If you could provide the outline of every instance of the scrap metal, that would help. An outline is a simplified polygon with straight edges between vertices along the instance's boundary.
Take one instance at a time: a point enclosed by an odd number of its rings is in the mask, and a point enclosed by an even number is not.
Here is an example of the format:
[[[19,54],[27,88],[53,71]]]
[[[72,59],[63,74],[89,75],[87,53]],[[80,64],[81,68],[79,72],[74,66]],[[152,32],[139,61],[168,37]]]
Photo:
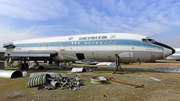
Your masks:
[[[68,87],[66,88],[73,90],[71,89],[75,90],[74,89],[76,90],[77,88],[75,87],[79,87],[80,90],[80,86],[81,87],[83,83],[82,82],[82,78],[77,75],[74,76],[74,78],[60,76],[62,75],[60,73],[59,76],[51,77],[47,78],[47,81],[44,85],[40,85],[38,88],[38,90],[44,89],[45,88],[49,90],[53,90],[57,88],[59,88],[63,89],[64,87]]]

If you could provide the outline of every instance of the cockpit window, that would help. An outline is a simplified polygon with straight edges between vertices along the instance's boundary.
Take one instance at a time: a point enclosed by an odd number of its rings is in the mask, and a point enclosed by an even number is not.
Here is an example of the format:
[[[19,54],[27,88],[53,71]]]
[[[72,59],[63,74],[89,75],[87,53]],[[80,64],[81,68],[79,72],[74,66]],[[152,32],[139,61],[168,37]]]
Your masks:
[[[142,39],[143,42],[149,43],[147,39]]]
[[[151,43],[155,43],[155,40],[151,39],[149,39],[147,40]]]
[[[153,39],[142,39],[142,41],[148,43],[153,43],[151,44],[155,43],[155,40]]]

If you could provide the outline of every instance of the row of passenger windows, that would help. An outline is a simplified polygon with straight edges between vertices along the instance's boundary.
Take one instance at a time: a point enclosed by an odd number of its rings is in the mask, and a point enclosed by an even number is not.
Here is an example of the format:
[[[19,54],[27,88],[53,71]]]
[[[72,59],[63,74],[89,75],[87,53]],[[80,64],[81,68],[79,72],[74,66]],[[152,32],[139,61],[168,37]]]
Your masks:
[[[176,51],[175,53],[180,53],[180,51]]]
[[[34,45],[37,46],[54,46],[54,43],[39,43],[41,44],[36,44]],[[29,46],[33,46],[34,44],[23,44],[25,45],[17,45],[17,47],[23,47],[21,46],[25,47]]]
[[[84,44],[103,44],[101,43],[106,44],[106,42],[107,41],[99,41],[101,42],[95,41],[96,42],[92,41],[93,42],[88,41],[90,42],[84,42]],[[71,43],[72,45],[75,44],[75,45],[78,44],[79,46],[80,42],[73,42]],[[112,43],[114,44],[115,42],[113,39]],[[107,42],[109,44],[112,42],[110,41]]]
[[[27,44],[21,45],[17,45],[17,47],[24,47],[37,46],[54,46],[54,43],[40,43],[38,44]],[[84,44],[106,44],[106,43],[110,44],[112,42],[114,45],[115,41],[114,40],[112,41],[101,41],[97,42],[99,41],[95,41],[89,42],[91,41],[87,42],[84,42]],[[71,45],[80,45],[80,42],[71,42]]]
[[[54,43],[46,43],[48,44],[44,43],[46,44],[37,44],[34,46],[54,46]]]

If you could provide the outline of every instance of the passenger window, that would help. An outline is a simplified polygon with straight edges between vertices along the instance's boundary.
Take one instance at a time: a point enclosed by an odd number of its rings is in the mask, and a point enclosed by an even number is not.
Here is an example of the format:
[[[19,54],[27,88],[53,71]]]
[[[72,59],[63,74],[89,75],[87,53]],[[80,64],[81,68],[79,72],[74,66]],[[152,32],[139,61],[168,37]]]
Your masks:
[[[102,41],[100,41],[100,44],[102,44]]]
[[[80,44],[80,42],[77,43]]]
[[[76,41],[75,44],[76,46]]]
[[[94,44],[94,42],[91,43]]]
[[[113,41],[113,45],[115,43],[114,39]]]
[[[90,42],[87,43],[90,44]]]
[[[106,44],[106,41],[104,41],[104,44]]]
[[[96,41],[96,44],[98,44],[98,41]]]
[[[110,44],[110,41],[108,41],[108,44]]]
[[[84,43],[87,44],[87,42]]]
[[[73,41],[71,44],[73,45]]]

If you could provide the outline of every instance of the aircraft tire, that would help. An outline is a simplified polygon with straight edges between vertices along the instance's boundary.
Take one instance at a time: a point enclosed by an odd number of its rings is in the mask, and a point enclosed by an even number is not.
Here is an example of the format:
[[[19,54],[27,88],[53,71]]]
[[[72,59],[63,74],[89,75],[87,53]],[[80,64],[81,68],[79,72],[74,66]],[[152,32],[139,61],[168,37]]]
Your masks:
[[[18,69],[21,70],[25,69],[24,68],[24,64],[22,63],[18,65]]]
[[[38,70],[44,70],[44,67],[43,66],[39,66]]]

